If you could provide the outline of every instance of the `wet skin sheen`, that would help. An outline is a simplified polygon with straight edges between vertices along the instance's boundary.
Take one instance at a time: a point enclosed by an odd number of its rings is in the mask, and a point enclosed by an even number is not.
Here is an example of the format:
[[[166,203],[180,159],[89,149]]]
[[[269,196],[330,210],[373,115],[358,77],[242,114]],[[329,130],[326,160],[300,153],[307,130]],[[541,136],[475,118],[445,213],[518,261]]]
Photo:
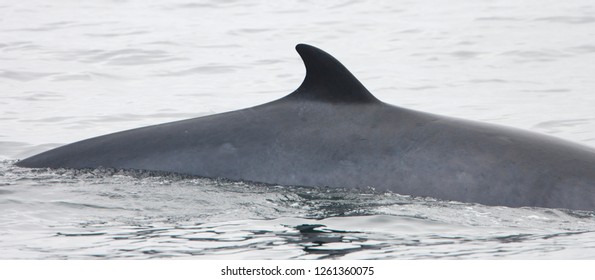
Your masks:
[[[17,162],[21,167],[136,169],[179,173],[207,177],[287,185],[343,187],[372,187],[405,195],[426,196],[447,200],[518,207],[525,206],[595,210],[595,150],[590,148],[552,137],[510,128],[419,112],[383,103],[374,97],[341,63],[323,51],[311,46],[301,44],[296,47],[305,64],[308,75],[296,91],[281,99],[251,108],[220,114],[135,129],[93,138],[60,147]]]

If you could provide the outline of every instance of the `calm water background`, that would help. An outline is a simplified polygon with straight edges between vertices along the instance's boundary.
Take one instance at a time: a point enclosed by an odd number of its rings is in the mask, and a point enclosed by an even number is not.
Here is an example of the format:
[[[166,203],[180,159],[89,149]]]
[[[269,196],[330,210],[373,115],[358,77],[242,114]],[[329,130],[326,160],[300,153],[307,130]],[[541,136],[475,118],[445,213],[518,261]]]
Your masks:
[[[318,46],[339,58],[380,100],[409,108],[522,128],[552,135],[595,147],[595,3],[590,0],[554,1],[314,1],[18,1],[0,0],[0,225],[0,259],[190,258],[281,259],[490,258],[533,258],[595,259],[595,213],[548,209],[493,207],[354,190],[268,186],[213,180],[102,170],[83,172],[64,170],[32,170],[13,167],[13,161],[73,141],[121,130],[243,108],[280,98],[297,88],[304,76],[303,64],[293,48],[300,41]]]

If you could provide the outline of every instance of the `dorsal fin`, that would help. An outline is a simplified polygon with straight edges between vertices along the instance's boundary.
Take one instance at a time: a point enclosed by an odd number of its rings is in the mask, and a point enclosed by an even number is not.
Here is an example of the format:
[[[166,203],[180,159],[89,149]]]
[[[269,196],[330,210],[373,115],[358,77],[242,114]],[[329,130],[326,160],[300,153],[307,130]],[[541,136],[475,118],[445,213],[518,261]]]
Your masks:
[[[306,69],[306,76],[299,88],[285,98],[292,99],[298,99],[324,102],[341,103],[362,103],[379,102],[357,79],[350,71],[336,59],[327,53],[315,47],[304,44],[297,44],[296,49],[304,62]]]

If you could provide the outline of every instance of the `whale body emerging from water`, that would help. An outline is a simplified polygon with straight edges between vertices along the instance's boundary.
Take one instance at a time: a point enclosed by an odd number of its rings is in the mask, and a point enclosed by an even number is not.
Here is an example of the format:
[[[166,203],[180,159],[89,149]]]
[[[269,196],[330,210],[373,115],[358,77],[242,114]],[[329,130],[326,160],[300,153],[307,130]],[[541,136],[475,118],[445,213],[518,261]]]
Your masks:
[[[405,195],[422,196],[465,202],[516,207],[528,206],[585,210],[595,210],[595,149],[548,136],[511,128],[425,113],[383,103],[373,96],[339,61],[320,49],[301,43],[295,47],[306,65],[306,77],[300,87],[292,93],[278,100],[251,108],[130,130],[89,139],[60,147],[17,162],[17,166],[37,168],[95,168],[100,167],[157,171],[285,185],[344,187],[372,187]]]

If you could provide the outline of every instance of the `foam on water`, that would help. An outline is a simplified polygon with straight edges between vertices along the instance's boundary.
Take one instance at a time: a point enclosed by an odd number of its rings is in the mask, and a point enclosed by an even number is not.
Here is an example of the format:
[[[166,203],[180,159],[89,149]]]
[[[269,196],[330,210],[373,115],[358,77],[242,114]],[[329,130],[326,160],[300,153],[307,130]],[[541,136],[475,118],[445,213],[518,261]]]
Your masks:
[[[551,209],[492,207],[382,193],[366,188],[360,190],[274,186],[150,173],[109,170],[33,170],[14,167],[12,161],[67,143],[120,130],[238,109],[277,99],[294,90],[304,77],[303,66],[293,47],[302,41],[322,48],[340,59],[380,100],[414,109],[519,127],[560,137],[595,147],[595,78],[595,6],[590,0],[554,1],[449,1],[448,5],[413,1],[344,1],[263,3],[238,1],[130,1],[69,2],[26,1],[0,5],[0,160],[0,258],[75,259],[112,258],[206,258],[284,259],[341,258],[347,259],[424,258],[595,258],[595,222],[594,213]]]

